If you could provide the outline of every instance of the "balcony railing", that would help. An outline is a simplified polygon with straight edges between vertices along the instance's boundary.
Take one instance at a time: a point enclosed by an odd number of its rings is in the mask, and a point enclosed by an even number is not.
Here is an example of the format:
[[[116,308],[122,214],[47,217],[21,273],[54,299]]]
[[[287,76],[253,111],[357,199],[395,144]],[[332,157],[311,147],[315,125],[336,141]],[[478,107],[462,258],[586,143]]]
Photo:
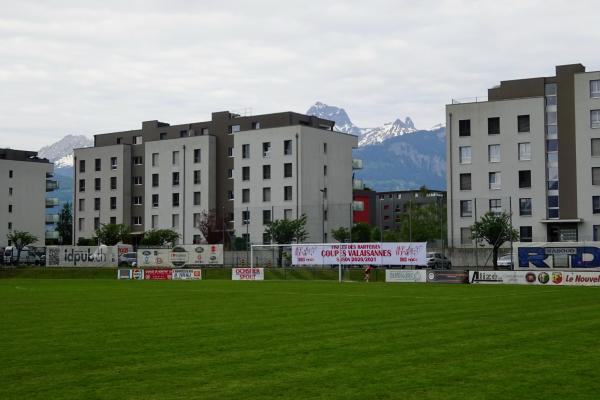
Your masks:
[[[363,190],[364,188],[364,184],[362,180],[360,179],[354,179],[353,182],[353,189],[356,190]]]
[[[51,208],[59,205],[59,199],[57,198],[46,198],[46,208]]]
[[[353,159],[352,162],[352,166],[353,170],[356,170],[363,169],[363,160],[361,159]]]
[[[46,192],[50,192],[55,190],[59,188],[58,181],[54,180],[46,180]]]
[[[46,231],[45,234],[45,239],[59,239],[59,233],[56,231]]]
[[[57,214],[46,214],[45,219],[45,223],[48,224],[53,224],[58,223],[59,219],[59,215]]]

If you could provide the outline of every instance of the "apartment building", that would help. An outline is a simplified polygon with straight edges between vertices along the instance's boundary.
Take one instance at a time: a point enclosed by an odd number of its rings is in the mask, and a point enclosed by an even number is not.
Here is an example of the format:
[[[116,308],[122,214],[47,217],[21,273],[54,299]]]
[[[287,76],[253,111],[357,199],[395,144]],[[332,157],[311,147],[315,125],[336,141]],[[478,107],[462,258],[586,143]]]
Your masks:
[[[417,207],[432,204],[441,212],[446,204],[446,192],[437,190],[404,190],[400,191],[376,192],[376,224],[382,231],[401,229],[403,223],[410,223],[410,215],[409,211],[411,207]]]
[[[46,159],[37,158],[37,152],[6,149],[0,149],[0,247],[10,245],[6,235],[16,230],[30,232],[38,238],[38,242],[34,243],[35,246],[44,246],[46,237],[55,238],[55,232],[46,232],[46,224],[54,223],[58,216],[54,214],[46,215],[47,210],[59,204],[56,198],[46,198],[46,194],[57,188],[57,181],[49,179],[53,177],[53,165]]]
[[[301,167],[302,163],[310,161],[311,152],[302,150],[304,141],[310,143],[311,138],[335,138],[348,136],[333,131],[334,122],[310,116],[289,112],[251,116],[243,116],[229,112],[215,112],[210,121],[173,125],[157,121],[143,121],[141,129],[95,135],[93,148],[75,149],[74,188],[74,239],[94,237],[96,227],[109,223],[122,223],[130,225],[135,240],[147,230],[155,228],[171,228],[181,233],[181,243],[197,243],[203,239],[198,226],[198,220],[203,211],[214,210],[219,221],[225,221],[227,233],[239,236],[247,232],[252,242],[262,243],[262,232],[251,235],[246,226],[239,232],[242,216],[237,203],[245,195],[237,185],[242,183],[250,190],[249,182],[243,180],[244,167],[242,151],[243,144],[258,148],[268,141],[283,148],[283,136],[299,140],[293,147],[301,149],[291,162],[300,172],[313,173],[309,166]],[[352,173],[351,149],[356,146],[356,139],[351,137],[343,142],[349,144],[342,150],[334,149],[333,154],[344,150],[347,154],[332,161],[348,164],[327,166],[335,172],[338,168],[346,168],[350,195],[335,201],[351,203]],[[309,200],[307,193],[293,204],[308,206]],[[294,185],[292,197],[299,190],[302,194],[301,179]],[[264,207],[262,200],[260,204],[244,203],[244,207]],[[346,191],[336,191],[335,196],[346,196]],[[277,166],[273,164],[273,177],[278,176]],[[338,146],[336,139],[332,139],[330,146]],[[281,202],[288,202],[287,198],[283,194]],[[252,176],[258,176],[255,169]],[[253,179],[252,184],[260,185]],[[300,208],[300,213],[307,208]]]
[[[488,90],[488,99],[456,100],[446,106],[447,138],[448,232],[450,244],[456,246],[471,246],[470,225],[487,211],[505,211],[511,214],[513,227],[520,232],[521,241],[567,241],[598,240],[600,232],[600,72],[587,72],[582,64],[558,65],[554,76],[503,81],[497,86]]]

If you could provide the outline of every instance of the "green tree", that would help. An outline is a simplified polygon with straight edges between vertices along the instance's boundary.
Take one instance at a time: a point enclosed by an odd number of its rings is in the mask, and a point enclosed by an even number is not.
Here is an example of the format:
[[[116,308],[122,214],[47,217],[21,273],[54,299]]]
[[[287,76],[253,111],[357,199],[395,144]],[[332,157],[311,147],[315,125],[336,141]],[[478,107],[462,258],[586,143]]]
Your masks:
[[[429,242],[440,239],[443,240],[446,233],[446,207],[435,203],[431,203],[423,205],[408,204],[406,210],[402,215],[402,220],[400,231],[400,240],[404,241],[423,242]]]
[[[370,237],[368,241],[376,242],[380,242],[383,241],[383,238],[381,229],[378,227],[373,227],[370,233]]]
[[[362,222],[355,224],[352,228],[352,242],[360,243],[371,242],[371,232],[372,230],[369,224]]]
[[[140,242],[141,245],[148,246],[164,246],[168,244],[173,245],[176,240],[180,238],[180,235],[176,232],[170,229],[153,229],[145,232],[143,237]]]
[[[304,213],[299,219],[287,219],[275,220],[268,225],[264,232],[267,240],[280,244],[290,244],[295,241],[300,242],[304,241],[308,236],[305,229],[307,218]],[[279,246],[278,249],[278,265],[282,266],[283,247]]]
[[[109,246],[114,246],[120,242],[124,242],[129,239],[129,234],[130,232],[129,227],[123,224],[102,224],[100,228],[96,230],[96,235],[102,244]]]
[[[502,213],[495,213],[490,211],[485,214],[471,226],[471,231],[472,237],[481,242],[485,241],[492,246],[493,265],[496,270],[497,266],[498,251],[502,244],[508,241],[516,241],[520,238],[518,232],[511,226],[510,215],[504,212]]]
[[[98,243],[98,238],[94,237],[90,238],[79,237],[77,242],[77,246],[96,246]]]
[[[331,231],[332,237],[336,240],[341,243],[348,241],[348,239],[350,239],[350,230],[344,227],[341,227],[337,229],[334,229]]]
[[[199,229],[203,236],[205,241],[209,244],[216,244],[220,243],[225,244],[224,241],[225,237],[224,233],[226,229],[223,217],[219,218],[215,209],[200,212],[198,219],[194,221],[194,225]]]
[[[64,245],[72,245],[72,206],[70,202],[66,202],[63,206],[59,214],[59,219],[56,226],[56,230],[59,234],[60,239],[60,243]]]
[[[24,247],[38,241],[38,238],[34,235],[28,232],[15,230],[11,233],[7,234],[8,241],[12,243],[12,245],[16,247],[17,251],[17,255],[16,264],[18,264],[20,260],[21,253]]]

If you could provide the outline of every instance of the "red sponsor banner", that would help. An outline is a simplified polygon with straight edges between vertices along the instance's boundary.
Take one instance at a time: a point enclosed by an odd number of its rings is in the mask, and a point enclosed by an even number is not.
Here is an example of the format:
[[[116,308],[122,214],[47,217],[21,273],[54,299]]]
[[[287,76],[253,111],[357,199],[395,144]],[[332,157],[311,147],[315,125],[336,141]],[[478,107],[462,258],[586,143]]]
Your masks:
[[[144,272],[144,279],[147,280],[171,280],[172,278],[172,270],[170,269],[145,269]]]

